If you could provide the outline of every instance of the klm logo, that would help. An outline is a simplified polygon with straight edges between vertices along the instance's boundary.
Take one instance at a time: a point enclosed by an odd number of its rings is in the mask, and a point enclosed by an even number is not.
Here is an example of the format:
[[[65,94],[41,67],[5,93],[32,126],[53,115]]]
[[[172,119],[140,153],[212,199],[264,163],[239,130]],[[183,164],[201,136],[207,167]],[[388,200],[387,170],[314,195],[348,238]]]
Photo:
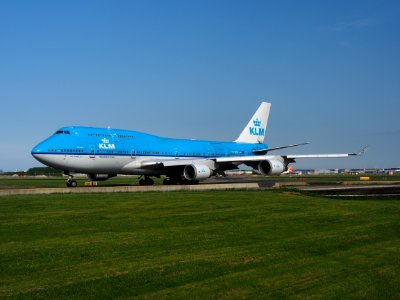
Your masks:
[[[115,144],[110,144],[108,139],[104,138],[100,141],[103,143],[99,143],[99,149],[112,150],[116,149]]]
[[[260,136],[264,136],[265,132],[265,129],[263,128],[261,128],[261,122],[258,118],[254,120],[253,121],[253,127],[249,127],[250,133],[250,135]]]

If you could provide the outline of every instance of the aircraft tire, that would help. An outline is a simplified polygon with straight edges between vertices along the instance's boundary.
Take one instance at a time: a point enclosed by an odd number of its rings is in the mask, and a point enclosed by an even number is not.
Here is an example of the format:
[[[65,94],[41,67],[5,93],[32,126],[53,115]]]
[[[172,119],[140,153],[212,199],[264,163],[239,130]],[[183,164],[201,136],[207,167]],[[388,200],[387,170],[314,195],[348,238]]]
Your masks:
[[[78,185],[76,180],[71,180],[70,185],[70,187],[77,187],[77,185]]]
[[[164,179],[163,184],[166,185],[176,185],[180,183],[178,178],[173,177],[169,177],[169,178]]]
[[[180,185],[194,185],[199,184],[199,181],[197,180],[191,180],[185,179],[181,179],[179,182]]]
[[[149,177],[145,177],[145,179],[140,179],[139,181],[139,185],[143,186],[154,185],[154,180]]]
[[[66,186],[69,187],[77,187],[77,185],[78,185],[76,180],[69,180],[66,182]]]

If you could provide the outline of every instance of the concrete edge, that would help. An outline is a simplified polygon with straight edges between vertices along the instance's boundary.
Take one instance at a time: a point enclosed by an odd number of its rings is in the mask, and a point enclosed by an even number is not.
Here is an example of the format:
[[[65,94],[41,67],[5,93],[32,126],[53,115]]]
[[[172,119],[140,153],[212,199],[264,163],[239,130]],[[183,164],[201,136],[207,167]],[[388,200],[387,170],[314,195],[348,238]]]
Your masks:
[[[0,196],[23,195],[34,195],[57,194],[66,194],[89,193],[117,193],[152,192],[190,191],[202,191],[225,190],[256,190],[260,189],[260,185],[257,183],[235,183],[229,184],[210,184],[188,185],[154,186],[131,186],[109,187],[88,187],[66,188],[45,188],[23,189],[12,189],[0,190]]]

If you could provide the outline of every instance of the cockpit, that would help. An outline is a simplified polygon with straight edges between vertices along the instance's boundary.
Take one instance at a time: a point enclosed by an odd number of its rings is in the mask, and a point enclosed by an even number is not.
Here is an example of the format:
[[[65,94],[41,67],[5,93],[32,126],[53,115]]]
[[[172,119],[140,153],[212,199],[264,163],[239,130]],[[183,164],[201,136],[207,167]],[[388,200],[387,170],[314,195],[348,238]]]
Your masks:
[[[62,134],[68,134],[69,136],[70,132],[71,131],[65,130],[59,130],[55,132],[55,135]]]

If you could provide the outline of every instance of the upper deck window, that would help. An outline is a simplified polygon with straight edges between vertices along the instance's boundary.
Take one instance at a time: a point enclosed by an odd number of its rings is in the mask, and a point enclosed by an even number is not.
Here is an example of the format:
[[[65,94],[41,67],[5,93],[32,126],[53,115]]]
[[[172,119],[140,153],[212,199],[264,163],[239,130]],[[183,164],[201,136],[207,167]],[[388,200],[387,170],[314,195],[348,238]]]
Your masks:
[[[95,133],[88,133],[88,136],[101,137],[106,137],[110,138],[113,137],[109,134]]]
[[[55,134],[70,134],[70,131],[62,130],[58,130],[58,132],[57,130]]]
[[[88,133],[88,136],[97,137],[105,137],[109,138],[116,137],[120,139],[129,139],[134,138],[134,136],[128,135],[114,135],[102,133]]]

